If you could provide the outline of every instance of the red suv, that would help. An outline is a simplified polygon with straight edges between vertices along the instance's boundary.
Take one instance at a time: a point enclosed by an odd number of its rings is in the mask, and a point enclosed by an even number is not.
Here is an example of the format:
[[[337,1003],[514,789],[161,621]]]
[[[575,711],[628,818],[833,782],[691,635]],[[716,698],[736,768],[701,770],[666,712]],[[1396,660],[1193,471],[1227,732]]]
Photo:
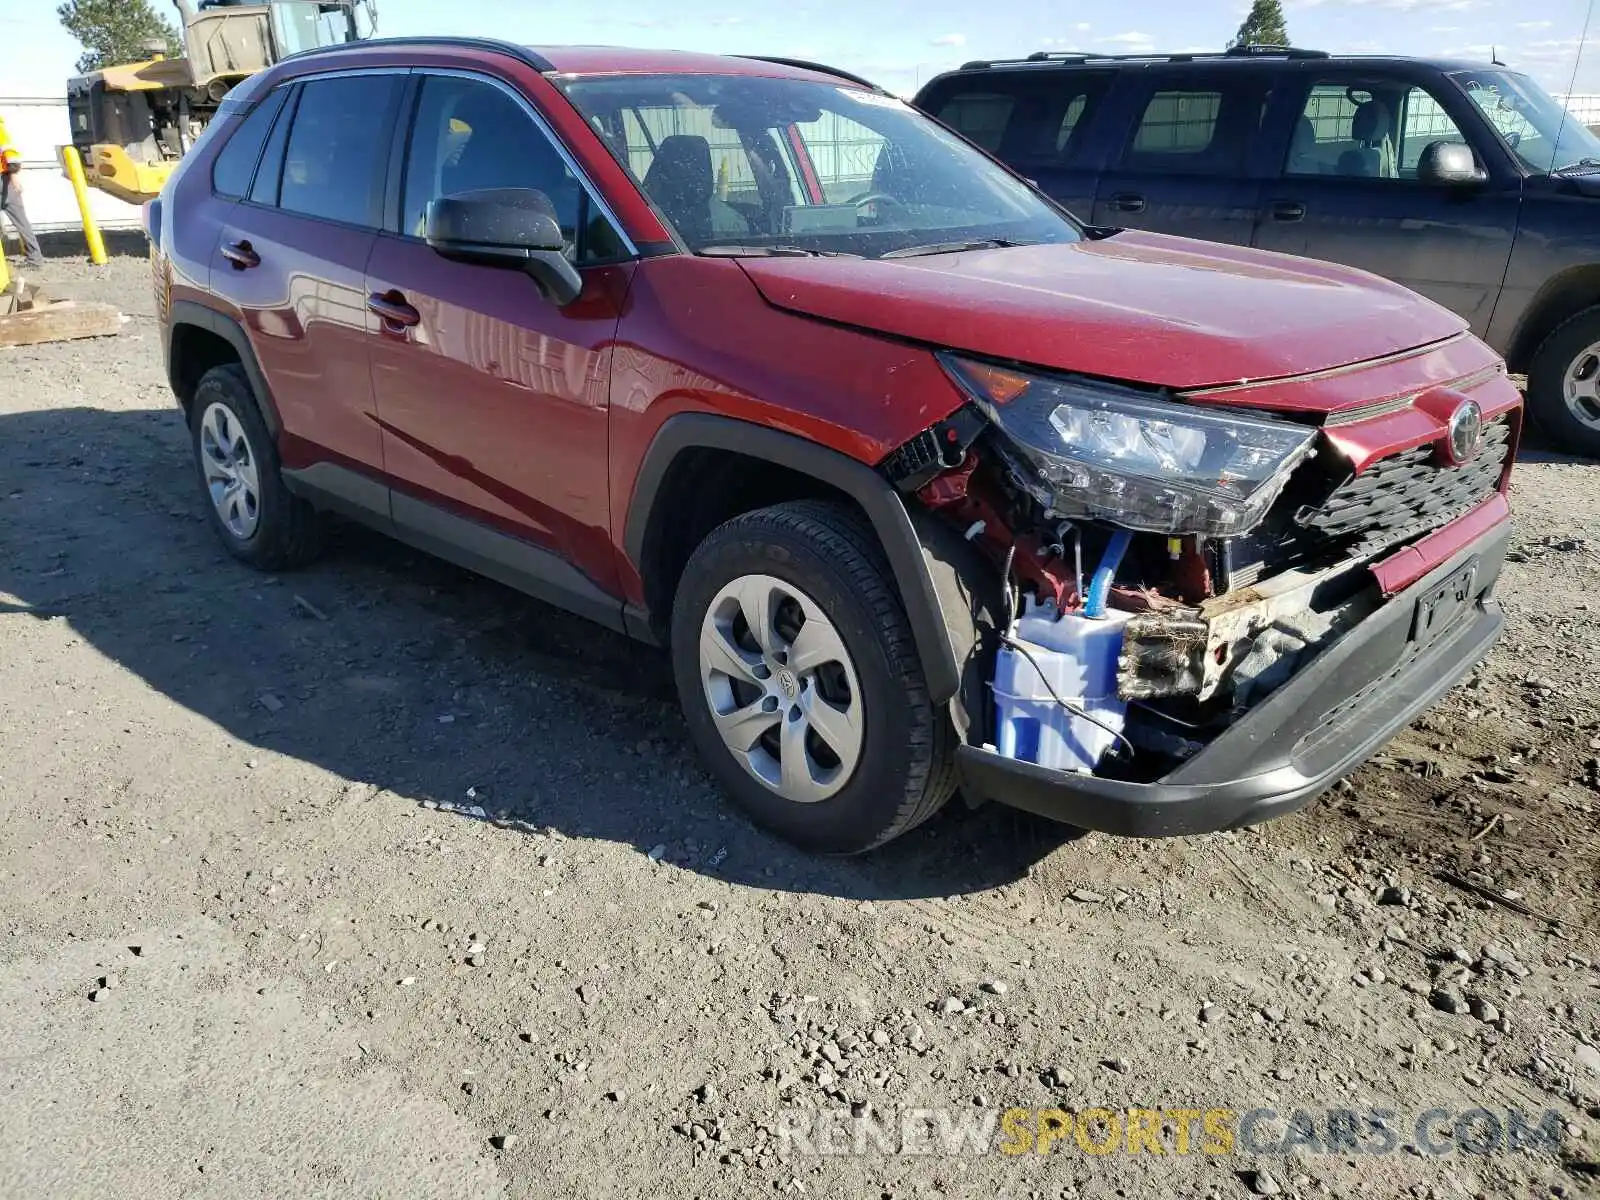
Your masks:
[[[1502,362],[1447,311],[1371,274],[1271,254],[1083,225],[974,146],[862,80],[800,62],[443,39],[377,41],[295,56],[237,87],[147,216],[170,380],[190,424],[200,483],[218,535],[237,559],[276,571],[314,556],[324,512],[338,512],[670,652],[690,733],[727,794],[756,820],[813,850],[857,853],[906,832],[961,790],[1115,834],[1169,835],[1233,827],[1296,809],[1353,768],[1483,657],[1502,625],[1492,594],[1508,536],[1507,481],[1522,414]]]

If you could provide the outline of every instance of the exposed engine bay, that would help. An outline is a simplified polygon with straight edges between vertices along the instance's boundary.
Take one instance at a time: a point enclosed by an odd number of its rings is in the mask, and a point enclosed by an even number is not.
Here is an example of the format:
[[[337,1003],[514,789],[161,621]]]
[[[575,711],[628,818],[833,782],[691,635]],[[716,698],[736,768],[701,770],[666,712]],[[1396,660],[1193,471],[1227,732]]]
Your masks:
[[[1058,445],[1035,417],[1019,421],[1015,407],[1039,381],[1022,372],[962,362],[950,370],[976,401],[894,453],[883,467],[896,484],[976,546],[1002,575],[1009,610],[996,652],[990,726],[977,732],[1003,755],[1055,768],[1137,780],[1155,780],[1200,751],[1381,605],[1384,597],[1368,565],[1480,504],[1498,485],[1513,433],[1505,420],[1488,424],[1475,460],[1443,473],[1428,445],[1389,456],[1357,474],[1315,424],[1256,414],[1221,414],[1168,401],[1160,411],[1145,397],[1122,398],[1095,384],[1086,400],[1060,386],[1046,397]],[[1083,448],[1098,439],[1110,449],[1102,469]],[[1196,418],[1193,435],[1168,416]]]

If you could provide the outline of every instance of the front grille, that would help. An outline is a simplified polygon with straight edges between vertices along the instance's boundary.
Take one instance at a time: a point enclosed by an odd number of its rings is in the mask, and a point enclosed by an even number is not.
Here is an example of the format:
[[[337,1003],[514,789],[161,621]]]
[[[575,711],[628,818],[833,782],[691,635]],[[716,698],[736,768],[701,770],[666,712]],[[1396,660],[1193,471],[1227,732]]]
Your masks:
[[[1486,425],[1480,450],[1472,460],[1458,467],[1440,466],[1433,445],[1420,446],[1379,460],[1360,474],[1347,476],[1319,505],[1302,507],[1295,515],[1295,524],[1309,533],[1339,544],[1358,557],[1373,554],[1438,528],[1484,501],[1497,489],[1512,435],[1506,418]]]

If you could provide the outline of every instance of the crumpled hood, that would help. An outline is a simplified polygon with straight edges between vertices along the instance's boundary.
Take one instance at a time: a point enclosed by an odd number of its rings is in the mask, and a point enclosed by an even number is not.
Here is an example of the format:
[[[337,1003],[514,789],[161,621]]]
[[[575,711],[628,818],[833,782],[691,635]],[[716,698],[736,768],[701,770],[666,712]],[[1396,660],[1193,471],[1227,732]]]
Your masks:
[[[1104,240],[882,260],[838,258],[750,258],[737,260],[767,301],[783,309],[945,347],[1077,373],[1179,389],[1302,375],[1375,359],[1454,336],[1467,327],[1462,319],[1424,298],[1365,272],[1310,260],[1129,230]]]

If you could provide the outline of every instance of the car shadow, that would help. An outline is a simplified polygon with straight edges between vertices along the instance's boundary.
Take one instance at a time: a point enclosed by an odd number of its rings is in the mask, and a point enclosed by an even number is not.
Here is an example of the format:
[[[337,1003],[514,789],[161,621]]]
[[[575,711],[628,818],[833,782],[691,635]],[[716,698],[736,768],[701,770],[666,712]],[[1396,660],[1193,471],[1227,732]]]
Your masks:
[[[1518,463],[1540,463],[1574,465],[1594,465],[1596,460],[1590,457],[1565,453],[1537,445],[1530,446],[1526,444],[1518,449],[1517,459]]]
[[[39,233],[38,238],[47,263],[57,259],[77,260],[83,258],[87,252],[83,230],[54,230]],[[148,256],[148,240],[141,229],[102,230],[102,245],[109,257],[144,258]]]
[[[423,804],[504,827],[610,840],[729,883],[866,900],[942,896],[988,890],[1016,880],[1078,831],[994,805],[972,811],[958,798],[930,823],[881,850],[853,860],[811,857],[753,827],[725,805],[688,741],[666,655],[359,528],[336,526],[325,558],[305,571],[278,576],[255,573],[223,554],[206,521],[181,416],[173,411],[68,408],[0,416],[0,619],[65,620],[87,643],[164,695],[263,754],[287,755],[388,794],[398,803]]]

